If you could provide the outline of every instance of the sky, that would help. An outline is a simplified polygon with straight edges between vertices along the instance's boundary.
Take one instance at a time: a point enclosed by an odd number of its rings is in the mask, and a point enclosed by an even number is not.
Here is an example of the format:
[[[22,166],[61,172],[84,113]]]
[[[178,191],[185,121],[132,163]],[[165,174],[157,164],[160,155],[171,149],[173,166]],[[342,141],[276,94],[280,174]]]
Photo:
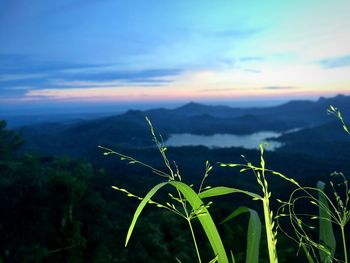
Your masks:
[[[207,101],[237,101],[286,100],[298,98],[312,98],[350,93],[350,0],[291,0],[275,1],[217,0],[132,1],[102,0],[62,0],[58,1],[36,0],[0,0],[0,106],[0,110],[30,105],[45,107],[55,105],[89,105],[166,102]]]

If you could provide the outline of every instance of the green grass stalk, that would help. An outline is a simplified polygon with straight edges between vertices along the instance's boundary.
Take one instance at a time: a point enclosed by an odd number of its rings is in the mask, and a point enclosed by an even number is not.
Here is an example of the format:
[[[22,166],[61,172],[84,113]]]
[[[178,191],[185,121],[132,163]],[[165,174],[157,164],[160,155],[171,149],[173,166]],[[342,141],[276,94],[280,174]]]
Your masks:
[[[341,229],[342,241],[343,245],[344,255],[344,259],[345,263],[349,263],[348,262],[347,247],[345,233],[344,227],[345,228],[342,224]]]
[[[167,148],[158,140],[152,125],[148,118],[145,118],[150,127],[153,140],[161,155],[166,168],[167,172],[162,171],[126,155],[117,152],[105,147],[99,147],[104,150],[104,155],[118,155],[122,161],[126,161],[130,164],[138,164],[150,169],[157,175],[167,179],[167,181],[156,185],[148,192],[144,198],[139,197],[122,188],[114,187],[113,188],[126,194],[130,197],[136,198],[142,201],[141,202],[135,212],[128,231],[126,239],[125,246],[127,245],[133,232],[134,228],[139,217],[144,208],[148,204],[153,204],[160,208],[164,208],[175,213],[187,221],[189,226],[194,245],[199,263],[202,262],[196,238],[192,224],[192,220],[198,219],[209,241],[215,256],[211,262],[228,263],[228,259],[220,236],[208,210],[210,203],[204,204],[199,196],[203,186],[204,181],[208,176],[208,174],[212,168],[207,160],[206,165],[206,169],[204,177],[201,183],[198,193],[193,190],[190,186],[182,182],[182,179],[176,164],[175,165],[175,170],[167,158],[166,153]],[[162,204],[154,201],[150,199],[162,188],[167,185],[169,185],[175,188],[177,196],[173,196],[170,192],[168,194],[173,201]]]
[[[200,254],[197,243],[195,235],[193,229],[192,225],[191,220],[190,218],[187,218],[187,220],[191,233],[192,237],[196,252],[198,258],[198,262],[200,263],[202,262]]]
[[[265,224],[267,239],[269,258],[270,263],[278,263],[278,259],[277,255],[276,244],[277,242],[275,237],[275,233],[273,230],[272,212],[270,209],[269,200],[267,196],[265,196],[263,200],[263,206],[264,214]]]

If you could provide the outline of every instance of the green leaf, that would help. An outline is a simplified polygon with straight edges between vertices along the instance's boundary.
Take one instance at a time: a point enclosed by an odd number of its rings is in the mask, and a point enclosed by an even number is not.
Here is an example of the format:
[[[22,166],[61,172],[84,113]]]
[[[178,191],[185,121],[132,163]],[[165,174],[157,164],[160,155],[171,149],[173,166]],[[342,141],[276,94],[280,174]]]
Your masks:
[[[126,239],[125,244],[125,246],[127,246],[136,223],[139,216],[146,205],[157,191],[164,186],[168,184],[167,181],[166,183],[162,183],[158,184],[151,189],[144,198],[141,202],[137,208],[135,212],[131,223],[128,230]]]
[[[219,196],[224,195],[236,193],[241,193],[247,195],[256,199],[262,200],[262,198],[260,195],[247,191],[246,191],[239,189],[221,186],[217,187],[214,187],[200,193],[199,196],[199,197],[203,199],[204,198]]]
[[[301,242],[299,245],[301,246],[306,256],[309,263],[315,263],[309,251],[304,242]]]
[[[259,216],[255,210],[249,209],[250,215],[249,223],[248,224],[247,245],[246,263],[258,263],[259,261],[259,247],[261,235],[261,222]]]
[[[319,250],[321,261],[326,263],[334,261],[333,259],[336,247],[336,242],[331,221],[330,214],[326,212],[329,211],[328,203],[324,193],[325,182],[319,181],[317,183],[317,187],[320,191],[318,197],[320,205],[319,206],[319,218],[320,216],[319,223],[319,239],[320,243],[324,245],[330,253],[326,253],[324,250]]]
[[[248,207],[239,207],[220,223],[224,223],[234,218],[243,213],[250,213],[249,224],[248,222],[247,239],[246,262],[247,263],[258,263],[259,261],[259,247],[261,235],[261,222],[259,217],[256,211],[252,209],[246,208]]]
[[[176,181],[172,181],[168,183],[175,187],[184,197],[192,207],[193,211],[198,211],[201,207],[201,212],[205,212],[198,217],[201,224],[210,243],[215,255],[217,256],[217,262],[222,263],[228,263],[228,259],[221,239],[216,227],[213,221],[209,212],[202,201],[197,193],[191,188],[187,185],[181,182]]]
[[[216,227],[211,217],[209,212],[202,201],[199,197],[197,193],[189,186],[181,182],[173,181],[169,182],[161,183],[152,188],[147,194],[137,208],[135,212],[127,234],[125,246],[127,246],[138,218],[146,205],[156,192],[161,188],[166,185],[171,185],[180,191],[185,198],[190,204],[195,212],[201,210],[201,214],[198,218],[205,232],[212,247],[214,253],[217,257],[217,262],[222,263],[228,263],[228,259],[225,250],[218,232]]]
[[[249,209],[247,207],[241,206],[243,207],[239,207],[235,210],[228,216],[222,221],[219,223],[221,224],[225,223],[231,220],[239,215],[243,213],[245,213],[249,212]]]
[[[232,263],[235,263],[235,260],[232,250],[230,250],[231,260]]]
[[[209,263],[214,263],[218,261],[218,256],[214,257],[211,261],[210,259]]]

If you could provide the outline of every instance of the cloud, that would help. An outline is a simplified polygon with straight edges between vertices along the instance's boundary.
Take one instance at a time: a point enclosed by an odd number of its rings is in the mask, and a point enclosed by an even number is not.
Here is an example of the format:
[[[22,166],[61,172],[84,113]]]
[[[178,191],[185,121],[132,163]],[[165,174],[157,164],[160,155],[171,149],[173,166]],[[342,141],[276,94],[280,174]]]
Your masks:
[[[209,88],[207,89],[202,89],[198,91],[203,92],[223,92],[232,91],[236,91],[239,89],[235,88]]]
[[[252,90],[277,90],[295,90],[299,88],[292,86],[264,86],[266,87],[261,87],[253,89],[249,89]],[[242,89],[240,88],[228,87],[230,88],[214,88],[202,89],[199,91],[204,92],[224,92],[235,91],[239,91]]]
[[[317,62],[320,64],[325,68],[329,69],[334,68],[345,67],[349,67],[350,65],[350,55],[345,55],[347,56],[343,56],[331,58],[323,59]]]
[[[109,65],[103,64],[92,64],[72,63],[61,61],[48,61],[40,60],[36,59],[29,55],[19,54],[0,54],[0,74],[33,74],[54,73],[59,71],[72,70],[85,69],[83,70],[90,69],[99,68],[103,66],[105,67]]]
[[[40,87],[45,85],[48,83],[47,76],[47,75],[26,74],[14,74],[10,75],[0,75],[0,89],[5,88],[9,89],[12,87],[21,86],[25,86],[29,85],[35,87]]]
[[[176,76],[182,71],[178,69],[148,69],[150,70],[118,71],[114,71],[112,70],[93,73],[87,72],[69,75],[64,75],[65,79],[71,80],[100,81],[110,81],[117,80],[129,83],[151,82],[152,83],[166,83],[170,82],[163,77]]]
[[[26,93],[31,90],[32,90],[32,87],[28,86],[16,86],[7,88],[6,87],[1,89],[0,98],[11,97],[15,97],[20,96],[18,97],[24,96],[22,95]]]
[[[287,90],[294,89],[298,89],[297,87],[291,86],[264,86],[266,87],[262,87],[262,89],[267,90]]]
[[[0,75],[0,82],[13,81],[23,80],[38,79],[42,78],[46,76],[46,74],[2,74],[4,75]]]
[[[122,86],[136,84],[159,86],[172,82],[173,78],[183,71],[175,68],[160,68],[133,70],[120,70],[118,65],[96,64],[80,64],[57,61],[45,61],[33,60],[30,56],[26,56],[18,54],[0,54],[0,88],[9,88],[19,86],[31,86],[37,89],[44,88],[69,88],[82,87],[115,86]]]
[[[169,83],[170,81],[168,80],[158,79],[142,81],[133,83],[129,83],[124,81],[114,80],[108,81],[104,81],[76,80],[70,81],[59,79],[55,79],[50,81],[50,85],[46,85],[46,87],[67,89],[74,88],[87,88],[112,87],[129,87],[133,85],[133,84],[137,84],[138,86],[147,87],[158,87],[163,86]]]

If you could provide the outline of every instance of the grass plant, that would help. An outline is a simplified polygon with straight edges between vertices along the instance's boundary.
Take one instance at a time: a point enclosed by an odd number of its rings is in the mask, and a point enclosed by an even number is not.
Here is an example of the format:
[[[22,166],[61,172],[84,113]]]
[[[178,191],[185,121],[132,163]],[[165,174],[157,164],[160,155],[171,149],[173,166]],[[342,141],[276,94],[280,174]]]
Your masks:
[[[185,220],[189,227],[192,237],[194,246],[197,256],[198,262],[202,262],[200,252],[192,224],[192,221],[197,219],[200,223],[208,239],[214,254],[211,262],[228,263],[229,261],[224,247],[216,226],[208,210],[211,202],[205,204],[199,196],[200,193],[203,189],[204,182],[212,168],[208,161],[206,163],[206,169],[203,179],[197,192],[190,186],[182,182],[182,178],[176,163],[171,164],[166,155],[167,148],[163,144],[161,136],[156,136],[154,129],[149,119],[146,119],[150,127],[153,140],[161,155],[167,171],[165,172],[137,160],[131,157],[112,150],[108,148],[100,146],[104,151],[104,155],[115,155],[119,156],[121,160],[128,162],[130,164],[138,164],[147,167],[155,174],[162,177],[166,180],[154,186],[143,198],[131,193],[125,189],[115,186],[113,188],[141,201],[135,212],[127,233],[125,244],[127,246],[141,212],[147,204],[152,204],[172,212]],[[152,198],[158,191],[167,186],[173,187],[174,192],[167,192],[170,198],[170,202],[162,203],[153,201]]]
[[[347,242],[348,234],[345,233],[347,225],[350,219],[350,209],[349,205],[350,195],[350,191],[347,178],[341,173],[335,172],[330,175],[330,181],[329,183],[332,193],[328,193],[325,188],[326,184],[320,180],[315,187],[297,187],[292,193],[287,202],[282,202],[278,216],[279,220],[284,217],[288,217],[294,232],[293,236],[285,231],[283,232],[292,239],[296,241],[306,254],[307,258],[310,263],[317,262],[328,263],[333,261],[349,263],[348,255]],[[340,122],[344,131],[350,135],[349,129],[345,123],[339,110],[333,106],[329,106],[328,113],[334,115]],[[342,251],[343,258],[339,259],[335,256],[337,244],[334,232],[334,227],[339,227],[341,238],[341,242],[340,246]],[[305,203],[315,207],[316,210],[313,214],[311,208],[306,212],[301,211],[297,208],[305,207]],[[314,238],[318,235],[318,239]]]
[[[348,187],[348,181],[342,173],[333,173],[331,178],[341,177],[342,182],[335,185],[333,181],[329,181],[333,192],[333,197],[328,194],[325,190],[325,183],[320,181],[318,182],[316,187],[300,187],[294,190],[287,202],[283,202],[278,215],[279,219],[285,217],[289,219],[294,232],[294,236],[285,232],[289,237],[296,241],[306,254],[309,262],[333,262],[342,260],[334,258],[337,244],[334,232],[334,225],[340,228],[342,243],[341,245],[343,257],[342,261],[348,263],[348,258],[346,241],[348,235],[345,234],[345,228],[350,219],[349,200],[350,193]],[[300,212],[300,208],[307,206],[305,205],[313,206],[317,209],[314,213],[309,208],[307,212]],[[343,187],[342,193],[346,195],[344,200],[339,193],[339,187]],[[317,235],[318,239],[314,240]]]
[[[239,172],[243,173],[247,171],[251,171],[256,178],[258,185],[261,187],[262,195],[238,189],[226,187],[215,187],[201,193],[200,196],[202,198],[212,197],[221,195],[237,193],[242,193],[252,197],[254,201],[261,201],[264,217],[265,228],[267,240],[269,259],[269,263],[278,263],[277,248],[276,249],[277,239],[277,232],[276,225],[273,212],[270,206],[270,199],[272,194],[269,189],[267,178],[267,174],[270,174],[278,176],[285,180],[289,181],[296,186],[299,187],[299,184],[293,179],[287,177],[281,173],[268,169],[266,167],[264,156],[264,145],[260,143],[260,166],[256,166],[247,160],[245,156],[242,156],[246,163],[247,164],[225,163],[220,163],[220,167],[240,168]],[[228,218],[232,216],[231,214]]]
[[[208,198],[231,194],[244,194],[256,201],[261,202],[267,241],[267,246],[270,263],[278,263],[277,246],[277,234],[279,230],[297,242],[306,255],[308,263],[342,261],[335,258],[337,245],[336,239],[333,230],[334,225],[339,227],[342,241],[343,262],[348,263],[346,226],[350,219],[350,210],[349,206],[350,192],[347,178],[341,173],[332,173],[330,185],[333,190],[333,197],[329,196],[325,188],[325,183],[319,181],[316,187],[303,187],[296,181],[276,171],[267,169],[264,157],[264,144],[260,144],[260,165],[254,165],[243,156],[245,164],[229,163],[220,163],[220,167],[239,168],[240,173],[250,172],[255,176],[257,183],[260,187],[262,193],[256,193],[236,188],[221,186],[210,188],[204,186],[205,181],[213,167],[207,161],[204,175],[197,191],[183,181],[176,163],[170,163],[166,154],[167,149],[163,144],[161,136],[157,136],[150,121],[146,118],[149,125],[154,142],[157,147],[165,165],[166,171],[161,170],[128,156],[105,147],[100,146],[104,151],[104,155],[116,155],[130,164],[138,164],[150,169],[153,173],[163,178],[163,182],[156,185],[143,197],[138,196],[125,189],[115,186],[113,188],[141,201],[134,214],[128,230],[125,245],[127,245],[133,233],[136,224],[144,207],[148,204],[170,211],[186,221],[192,236],[194,246],[197,256],[197,260],[201,263],[202,259],[192,224],[193,219],[199,221],[208,239],[213,251],[213,258],[210,262],[225,263],[229,261],[220,235],[208,209],[212,202],[206,203],[202,201]],[[257,211],[244,207],[239,207],[230,214],[222,223],[226,222],[243,213],[249,213],[250,217],[247,232],[247,250],[246,263],[259,263],[259,249],[261,233],[261,223]],[[282,204],[276,214],[270,206],[272,194],[269,189],[268,176],[277,176],[289,182],[295,188],[287,201],[277,200]],[[157,192],[163,188],[172,189],[168,192],[169,202],[157,202],[152,199]],[[350,135],[349,130],[337,108],[330,106],[328,113],[336,116],[341,123],[344,131]],[[293,235],[284,230],[279,221],[283,218],[288,218],[293,230]],[[297,210],[299,206],[303,207],[306,203],[316,208],[317,213],[307,212],[299,213]],[[312,231],[318,230],[318,237],[315,242],[315,236]],[[235,258],[231,250],[231,262],[235,262]],[[335,183],[335,179],[341,178],[341,182]],[[318,226],[313,226],[311,222],[318,222]]]

